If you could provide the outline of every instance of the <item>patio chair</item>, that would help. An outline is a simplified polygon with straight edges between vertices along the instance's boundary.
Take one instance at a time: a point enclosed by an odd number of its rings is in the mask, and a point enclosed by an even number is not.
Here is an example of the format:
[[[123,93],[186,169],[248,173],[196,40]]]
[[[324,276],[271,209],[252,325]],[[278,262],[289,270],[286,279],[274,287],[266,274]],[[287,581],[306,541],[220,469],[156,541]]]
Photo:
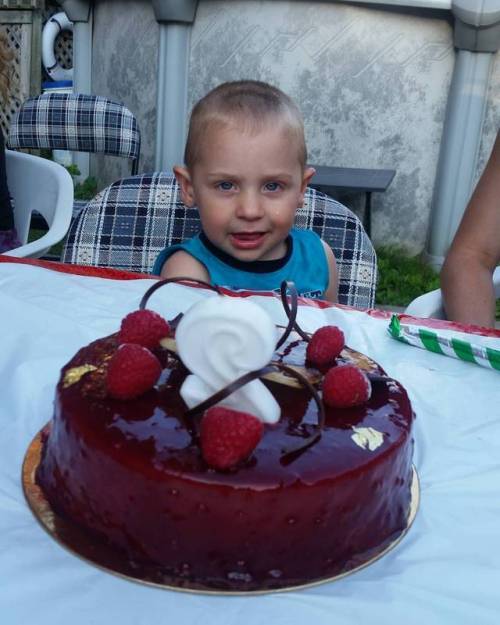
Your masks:
[[[136,118],[124,105],[101,96],[65,93],[47,93],[27,99],[22,105],[11,121],[7,146],[12,149],[52,149],[105,154],[128,158],[131,163],[131,173],[137,175],[141,142],[139,127]],[[74,202],[74,216],[78,213],[87,202],[79,200]]]
[[[443,306],[442,293],[440,288],[426,293],[414,299],[405,309],[405,313],[413,316],[426,318],[431,317],[439,319],[446,319],[446,315]],[[500,298],[500,267],[497,267],[493,274],[493,285],[496,298]]]
[[[61,257],[63,262],[94,266],[118,268],[138,272],[149,273],[158,254],[164,247],[180,242],[197,234],[201,228],[197,208],[187,208],[181,201],[178,185],[174,177],[161,172],[155,172],[116,181],[91,200],[72,223]],[[297,211],[296,227],[313,229],[331,246],[335,253],[340,273],[339,302],[356,307],[372,307],[374,302],[377,272],[375,251],[358,218],[346,207],[322,193],[310,188],[306,191],[304,206]]]
[[[6,170],[9,189],[12,199],[14,211],[14,220],[19,238],[23,245],[7,252],[9,256],[38,258],[46,253],[50,247],[63,239],[67,232],[71,221],[73,201],[73,182],[71,177],[64,167],[51,161],[32,155],[6,150]],[[32,213],[35,209],[43,216],[48,225],[48,231],[41,237],[31,243],[27,243]]]

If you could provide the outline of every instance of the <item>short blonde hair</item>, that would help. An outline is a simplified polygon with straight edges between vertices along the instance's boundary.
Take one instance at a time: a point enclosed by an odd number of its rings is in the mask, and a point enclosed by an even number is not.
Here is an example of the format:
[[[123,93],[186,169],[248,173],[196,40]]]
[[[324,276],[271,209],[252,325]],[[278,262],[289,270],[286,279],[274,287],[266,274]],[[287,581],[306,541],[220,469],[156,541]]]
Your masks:
[[[307,158],[303,119],[300,110],[291,98],[279,89],[267,83],[251,80],[244,80],[223,83],[215,88],[197,102],[192,110],[184,156],[185,165],[191,169],[199,158],[200,147],[208,130],[215,126],[223,127],[234,124],[250,132],[260,132],[271,120],[280,122],[297,142],[298,156],[302,168],[306,166]]]

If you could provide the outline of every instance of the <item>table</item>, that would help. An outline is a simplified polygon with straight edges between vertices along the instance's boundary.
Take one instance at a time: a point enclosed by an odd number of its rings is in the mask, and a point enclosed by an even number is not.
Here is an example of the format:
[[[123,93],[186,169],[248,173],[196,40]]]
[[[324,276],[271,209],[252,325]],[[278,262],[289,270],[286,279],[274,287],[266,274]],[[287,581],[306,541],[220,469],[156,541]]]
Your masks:
[[[406,386],[416,412],[414,460],[421,482],[421,503],[414,525],[396,548],[371,566],[343,579],[300,591],[254,596],[225,597],[188,594],[152,588],[124,580],[100,570],[66,552],[46,534],[33,517],[23,497],[20,476],[24,454],[32,438],[51,417],[55,385],[62,365],[84,344],[116,330],[122,317],[135,308],[152,279],[119,280],[130,275],[110,272],[99,276],[66,274],[67,266],[58,266],[62,271],[47,269],[50,263],[0,262],[1,393],[0,414],[0,618],[2,625],[90,625],[172,623],[299,625],[303,623],[353,625],[366,624],[445,625],[496,625],[500,618],[498,598],[500,575],[498,548],[500,544],[500,373],[405,345],[388,337],[388,316],[378,311],[359,311],[336,306],[319,307],[303,304],[299,307],[299,323],[310,331],[330,321],[346,329],[349,345],[371,356]],[[170,317],[207,294],[174,284],[167,295],[165,288],[158,291],[155,306]],[[280,323],[281,306],[275,297],[253,297]]]
[[[363,218],[363,225],[368,236],[371,237],[371,201],[373,192],[384,192],[388,187],[394,178],[396,171],[391,169],[371,169],[355,168],[335,167],[312,165],[316,172],[309,186],[331,195],[357,193],[365,193],[365,204]]]

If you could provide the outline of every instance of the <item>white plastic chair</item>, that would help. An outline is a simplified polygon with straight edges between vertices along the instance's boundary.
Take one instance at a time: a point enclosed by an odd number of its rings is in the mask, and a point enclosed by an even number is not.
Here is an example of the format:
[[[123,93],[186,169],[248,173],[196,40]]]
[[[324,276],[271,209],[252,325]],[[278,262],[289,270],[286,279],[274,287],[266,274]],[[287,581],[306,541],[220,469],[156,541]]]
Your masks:
[[[44,254],[55,244],[64,238],[69,228],[72,213],[74,190],[72,178],[65,168],[54,162],[32,155],[6,150],[6,168],[8,188],[13,201],[15,226],[17,230],[18,236],[23,245],[7,252],[6,255],[17,257],[28,257],[37,258]],[[31,214],[34,210],[38,211],[45,219],[50,228],[41,238],[27,244],[31,218]]]
[[[414,299],[405,310],[405,313],[413,316],[426,318],[431,317],[439,319],[446,319],[446,317],[443,305],[441,289],[437,289],[426,293]],[[493,281],[496,298],[500,298],[500,266],[495,269],[493,276]]]

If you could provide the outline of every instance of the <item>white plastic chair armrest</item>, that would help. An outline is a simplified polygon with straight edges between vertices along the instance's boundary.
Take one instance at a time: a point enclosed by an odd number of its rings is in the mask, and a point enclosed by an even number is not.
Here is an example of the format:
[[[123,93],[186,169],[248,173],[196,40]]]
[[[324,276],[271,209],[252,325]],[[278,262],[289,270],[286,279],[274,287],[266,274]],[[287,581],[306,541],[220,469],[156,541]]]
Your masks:
[[[500,298],[500,266],[499,266],[494,270],[493,277],[493,283],[495,295],[497,299]]]
[[[405,313],[413,316],[426,318],[431,317],[440,319],[444,319],[445,317],[443,306],[441,289],[437,289],[426,293],[416,298],[409,304],[405,310]]]
[[[17,257],[39,257],[49,250],[51,246],[61,241],[67,233],[71,221],[74,193],[73,181],[66,169],[58,164],[36,156],[22,153],[17,153],[6,150],[7,164],[8,184],[14,199],[15,210],[23,213],[24,228],[27,227],[26,219],[30,218],[32,207],[36,207],[46,219],[49,225],[48,231],[39,239],[8,251],[6,255]],[[21,237],[24,234],[18,231]]]
[[[60,242],[66,236],[71,220],[71,211],[66,211],[56,210],[53,221],[49,229],[43,236],[31,242],[9,251],[5,254],[15,257],[27,257],[36,258],[44,254],[54,245]],[[69,195],[71,190],[71,198],[74,190],[71,178],[69,176],[69,182],[71,186],[67,188],[63,198],[59,199],[65,204],[72,206],[72,201]]]
[[[36,240],[11,250],[4,252],[4,255],[21,258],[37,258],[45,253],[54,245],[60,242],[65,236],[68,228],[58,229],[51,227],[50,231],[46,232],[43,236]]]

